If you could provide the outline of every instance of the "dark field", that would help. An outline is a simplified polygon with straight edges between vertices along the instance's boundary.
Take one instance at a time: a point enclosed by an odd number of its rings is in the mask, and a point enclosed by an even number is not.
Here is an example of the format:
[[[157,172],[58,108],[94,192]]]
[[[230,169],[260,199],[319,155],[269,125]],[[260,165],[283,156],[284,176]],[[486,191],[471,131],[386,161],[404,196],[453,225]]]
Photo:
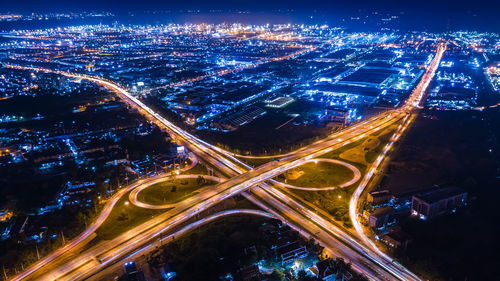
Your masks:
[[[439,217],[426,223],[411,219],[401,222],[404,231],[411,235],[413,241],[405,252],[398,253],[400,261],[411,269],[423,274],[430,280],[498,280],[500,273],[496,241],[500,234],[500,230],[496,208],[500,194],[499,167],[499,141],[500,127],[496,121],[500,119],[500,111],[489,111],[481,112],[423,112],[402,142],[390,165],[386,176],[381,185],[389,188],[394,194],[435,184],[444,185],[451,184],[461,187],[467,191],[471,200],[468,206],[451,215]],[[439,120],[432,120],[422,116],[435,115]]]

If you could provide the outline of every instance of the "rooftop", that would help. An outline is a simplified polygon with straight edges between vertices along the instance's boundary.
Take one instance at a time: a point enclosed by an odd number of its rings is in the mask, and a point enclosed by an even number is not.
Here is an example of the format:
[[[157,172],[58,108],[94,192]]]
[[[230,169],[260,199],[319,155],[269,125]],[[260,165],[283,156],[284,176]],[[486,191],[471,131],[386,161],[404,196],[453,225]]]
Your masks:
[[[453,196],[466,193],[465,191],[459,188],[454,186],[450,186],[450,187],[441,188],[427,192],[423,193],[420,193],[414,196],[424,201],[431,204]]]

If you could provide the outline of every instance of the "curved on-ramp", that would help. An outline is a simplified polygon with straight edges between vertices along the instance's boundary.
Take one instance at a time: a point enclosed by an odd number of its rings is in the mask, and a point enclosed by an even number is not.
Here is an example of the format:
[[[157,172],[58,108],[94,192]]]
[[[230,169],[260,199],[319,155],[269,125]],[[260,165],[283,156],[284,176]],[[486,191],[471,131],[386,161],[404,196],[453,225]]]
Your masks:
[[[303,163],[316,162],[326,162],[341,165],[350,169],[353,173],[353,177],[352,179],[337,186],[323,187],[304,187],[296,186],[281,182],[272,179],[273,182],[280,186],[292,189],[311,191],[320,191],[331,190],[339,188],[343,188],[351,185],[357,182],[361,177],[361,173],[358,168],[346,162],[338,160],[333,159],[319,158],[314,159],[309,159]]]
[[[147,245],[120,259],[123,260],[130,260],[142,255],[144,255],[153,250],[160,244],[172,241],[176,238],[174,237],[179,237],[203,225],[223,217],[231,215],[253,215],[273,219],[280,219],[272,214],[261,210],[249,209],[233,209],[215,213],[198,220],[187,225],[175,232],[165,236],[161,236],[158,232],[159,239],[155,242]],[[91,275],[94,270],[94,267],[88,267],[86,270],[76,273],[70,277],[70,280],[87,280],[93,277],[92,281],[97,277]],[[109,259],[100,261],[102,263],[95,265],[101,267],[117,262],[116,261],[117,256],[111,256]]]
[[[8,280],[17,281],[27,278],[36,271],[75,247],[84,241],[98,229],[107,218],[111,212],[113,208],[123,195],[136,188],[151,181],[155,181],[169,176],[175,173],[174,171],[168,173],[155,176],[146,180],[142,179],[120,190],[111,197],[106,204],[96,220],[81,234],[62,247],[57,249],[33,264],[20,273]],[[189,156],[191,164],[177,171],[183,172],[191,169],[198,163],[198,159],[190,152]]]
[[[153,185],[170,180],[174,180],[167,177],[163,177],[163,178],[148,182],[139,186],[130,192],[129,197],[129,201],[133,204],[138,207],[149,209],[165,209],[174,207],[177,203],[164,204],[160,205],[154,205],[142,202],[138,200],[138,195],[140,192]],[[197,178],[201,176],[206,179],[219,183],[224,180],[218,177],[198,174],[195,175],[179,175],[174,178],[177,179],[188,179]]]

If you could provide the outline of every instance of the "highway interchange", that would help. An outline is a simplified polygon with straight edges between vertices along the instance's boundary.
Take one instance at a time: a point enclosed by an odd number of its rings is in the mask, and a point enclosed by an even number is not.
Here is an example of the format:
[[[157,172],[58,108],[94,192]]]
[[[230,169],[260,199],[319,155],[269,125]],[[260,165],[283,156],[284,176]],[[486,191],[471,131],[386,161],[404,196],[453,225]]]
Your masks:
[[[363,191],[375,173],[381,168],[381,164],[394,144],[414,120],[421,101],[445,50],[445,44],[440,44],[433,59],[422,79],[410,96],[406,104],[397,110],[390,110],[347,128],[313,144],[283,155],[273,156],[278,159],[257,167],[251,167],[240,160],[240,156],[211,145],[181,129],[161,116],[114,82],[91,76],[31,67],[9,66],[13,68],[54,73],[77,79],[84,79],[100,85],[112,91],[138,111],[174,136],[177,141],[185,145],[199,158],[213,166],[228,177],[228,179],[178,203],[171,209],[109,241],[104,241],[83,252],[77,246],[88,238],[105,219],[114,206],[108,204],[96,223],[81,236],[16,276],[11,280],[80,280],[89,278],[122,260],[146,253],[152,245],[162,239],[163,232],[173,236],[184,222],[197,216],[205,210],[236,194],[243,194],[253,202],[262,207],[270,216],[278,218],[289,224],[307,237],[313,237],[333,255],[343,256],[352,263],[355,268],[374,280],[421,280],[418,276],[396,263],[376,247],[364,234],[357,217],[357,203]],[[400,125],[389,142],[364,176],[350,201],[350,215],[357,233],[354,237],[334,224],[331,220],[291,197],[285,192],[286,188],[271,179],[286,171],[318,158],[325,154],[362,139],[371,134],[395,124]],[[130,191],[142,185],[145,181],[139,182],[119,191],[113,198],[119,198]],[[198,218],[199,224],[206,222],[207,218]]]

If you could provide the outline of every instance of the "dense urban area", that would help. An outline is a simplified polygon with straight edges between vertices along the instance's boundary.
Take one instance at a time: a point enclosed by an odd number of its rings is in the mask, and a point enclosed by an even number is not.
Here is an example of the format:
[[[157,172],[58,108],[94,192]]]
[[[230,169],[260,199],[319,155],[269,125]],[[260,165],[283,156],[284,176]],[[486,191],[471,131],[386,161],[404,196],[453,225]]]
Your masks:
[[[457,31],[439,32],[398,30],[390,24],[402,15],[375,14],[377,31],[356,31],[344,26],[304,24],[184,23],[152,24],[123,24],[107,12],[0,14],[0,248],[1,280],[441,280],[495,280],[500,274],[494,242],[500,233],[494,209],[500,183],[500,112],[500,34],[490,32]],[[80,23],[97,20],[107,23]]]

